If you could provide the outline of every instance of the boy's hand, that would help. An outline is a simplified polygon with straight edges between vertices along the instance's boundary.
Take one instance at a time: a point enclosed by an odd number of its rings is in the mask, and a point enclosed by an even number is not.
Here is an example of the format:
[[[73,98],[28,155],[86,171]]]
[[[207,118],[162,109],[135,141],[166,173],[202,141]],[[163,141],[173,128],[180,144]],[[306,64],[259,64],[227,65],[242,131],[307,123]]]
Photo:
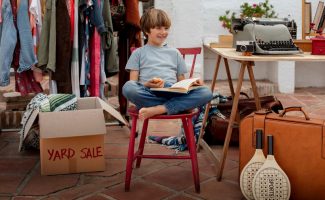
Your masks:
[[[160,78],[156,77],[154,77],[154,78],[150,80],[145,83],[144,82],[144,86],[148,87],[149,88],[163,88],[164,86],[164,80]]]
[[[193,86],[200,86],[204,85],[203,81],[200,79],[196,80],[193,84]]]

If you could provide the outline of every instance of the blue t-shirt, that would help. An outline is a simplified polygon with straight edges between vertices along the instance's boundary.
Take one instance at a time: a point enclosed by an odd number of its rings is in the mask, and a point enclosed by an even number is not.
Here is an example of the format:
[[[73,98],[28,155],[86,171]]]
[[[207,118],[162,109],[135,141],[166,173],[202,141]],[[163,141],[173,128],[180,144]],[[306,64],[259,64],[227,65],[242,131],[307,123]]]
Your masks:
[[[139,71],[139,82],[144,83],[150,80],[154,77],[158,77],[162,79],[166,82],[172,84],[177,82],[177,77],[183,74],[187,73],[186,65],[180,53],[177,49],[166,46],[158,47],[152,46],[148,44],[140,48],[137,48],[131,55],[126,65],[125,69],[129,71],[131,70],[135,70]]]

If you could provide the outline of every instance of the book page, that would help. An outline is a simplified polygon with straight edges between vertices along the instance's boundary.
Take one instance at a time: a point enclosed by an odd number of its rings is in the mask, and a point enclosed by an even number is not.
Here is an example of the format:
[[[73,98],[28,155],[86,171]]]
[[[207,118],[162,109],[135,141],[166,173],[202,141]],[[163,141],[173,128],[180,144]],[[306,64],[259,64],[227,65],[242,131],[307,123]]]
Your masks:
[[[187,90],[183,88],[151,88],[150,90],[158,92],[166,92],[177,93],[181,93],[185,94],[188,93],[188,90]]]
[[[189,88],[193,83],[194,82],[198,80],[200,78],[192,78],[190,79],[185,79],[176,83],[171,86],[171,88],[183,88],[187,90],[189,89]]]

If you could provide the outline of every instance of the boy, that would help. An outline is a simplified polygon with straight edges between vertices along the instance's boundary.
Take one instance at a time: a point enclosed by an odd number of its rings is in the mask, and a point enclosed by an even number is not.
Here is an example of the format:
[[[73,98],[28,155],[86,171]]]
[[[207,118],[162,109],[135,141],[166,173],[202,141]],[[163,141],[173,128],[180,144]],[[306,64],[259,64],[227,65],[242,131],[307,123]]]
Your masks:
[[[181,80],[186,79],[184,75],[187,71],[186,65],[182,57],[177,49],[168,47],[164,43],[168,35],[169,29],[171,25],[170,19],[164,11],[157,9],[150,9],[141,17],[140,24],[142,30],[148,41],[146,45],[137,49],[133,52],[126,65],[126,70],[130,70],[130,81],[126,82],[122,90],[124,96],[130,101],[136,105],[139,110],[139,119],[145,119],[157,115],[166,113],[169,114],[174,114],[194,108],[205,104],[212,99],[212,94],[209,88],[205,87],[201,87],[191,91],[187,94],[161,93],[156,93],[151,91],[150,88],[169,87],[173,84]],[[202,81],[197,81],[196,85],[201,85]]]

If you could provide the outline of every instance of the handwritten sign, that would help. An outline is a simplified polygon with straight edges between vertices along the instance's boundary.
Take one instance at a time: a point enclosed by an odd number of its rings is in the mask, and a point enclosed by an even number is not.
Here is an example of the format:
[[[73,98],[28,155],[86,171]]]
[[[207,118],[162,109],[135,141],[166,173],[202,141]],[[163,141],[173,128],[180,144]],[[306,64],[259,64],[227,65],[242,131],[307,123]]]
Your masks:
[[[67,159],[72,159],[77,157],[81,159],[91,159],[99,157],[103,157],[103,150],[102,146],[98,146],[94,147],[86,147],[79,149],[68,148],[56,149],[47,149],[48,156],[48,160],[53,161]]]
[[[40,138],[40,150],[41,170],[41,174],[44,175],[63,174],[85,172],[103,171],[106,169],[105,154],[104,134],[96,134],[98,135],[80,136],[71,137],[55,138]]]

